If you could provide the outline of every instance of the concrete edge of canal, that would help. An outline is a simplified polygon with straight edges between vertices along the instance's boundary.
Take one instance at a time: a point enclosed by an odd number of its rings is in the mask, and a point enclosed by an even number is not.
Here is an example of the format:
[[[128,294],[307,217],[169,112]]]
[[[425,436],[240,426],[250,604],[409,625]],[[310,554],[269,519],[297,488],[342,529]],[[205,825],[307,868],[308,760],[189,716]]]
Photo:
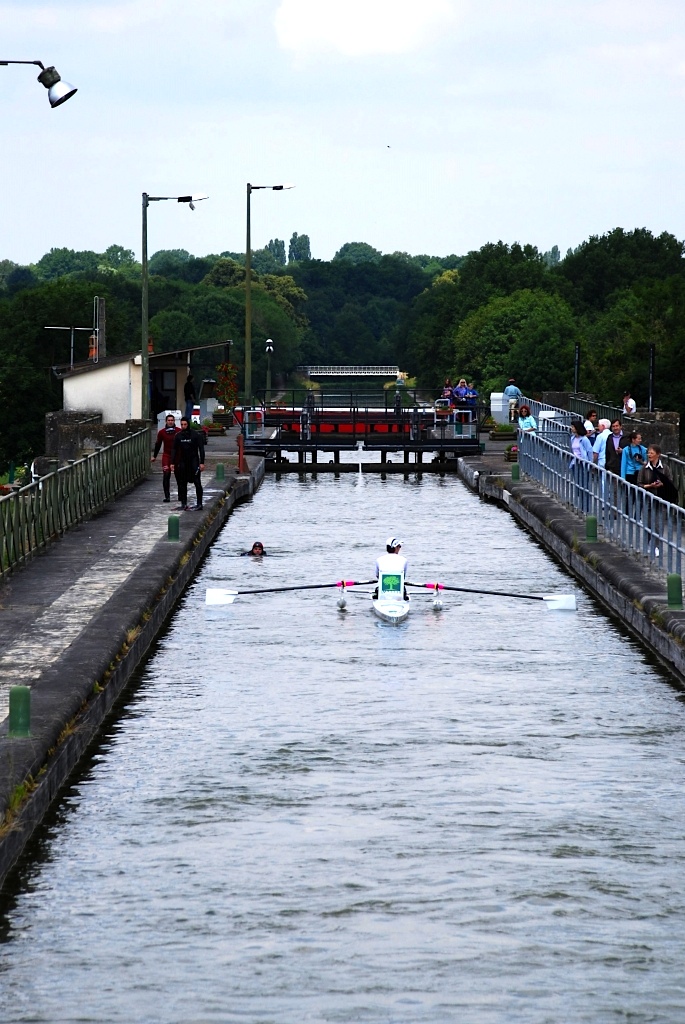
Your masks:
[[[54,665],[48,667],[31,697],[31,735],[26,738],[9,738],[7,720],[0,728],[0,820],[5,822],[0,828],[0,888],[62,788],[98,734],[100,727],[147,656],[234,507],[254,495],[265,475],[264,459],[248,458],[249,474],[229,473],[211,503],[205,505],[203,517],[182,520],[180,541],[160,540],[92,622]]]
[[[498,473],[483,459],[462,457],[459,461],[458,472],[463,482],[482,497],[496,502],[505,508],[618,620],[662,662],[672,675],[677,686],[685,690],[685,611],[669,608],[666,583],[637,557],[607,542],[588,542],[584,538],[584,521],[532,482],[507,480],[505,466]]]

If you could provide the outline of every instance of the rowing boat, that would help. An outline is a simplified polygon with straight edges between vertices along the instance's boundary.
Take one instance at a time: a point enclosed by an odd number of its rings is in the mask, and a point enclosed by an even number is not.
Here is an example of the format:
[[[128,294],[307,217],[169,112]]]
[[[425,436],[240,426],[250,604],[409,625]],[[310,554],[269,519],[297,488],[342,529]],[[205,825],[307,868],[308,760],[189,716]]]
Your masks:
[[[378,586],[371,599],[373,612],[382,620],[394,624],[398,624],[404,621],[409,613],[411,603],[406,593],[403,567],[405,563],[394,555],[384,556],[378,560]]]
[[[373,612],[382,620],[396,625],[406,620],[410,610],[411,600],[394,597],[389,597],[381,595],[376,599],[373,595],[371,600]]]

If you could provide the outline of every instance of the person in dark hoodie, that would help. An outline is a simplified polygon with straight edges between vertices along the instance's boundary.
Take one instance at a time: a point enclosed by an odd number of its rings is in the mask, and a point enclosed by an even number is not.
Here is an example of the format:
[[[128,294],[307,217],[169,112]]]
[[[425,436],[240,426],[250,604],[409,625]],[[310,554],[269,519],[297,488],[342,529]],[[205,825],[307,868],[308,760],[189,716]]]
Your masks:
[[[196,495],[196,504],[192,510],[201,510],[203,506],[203,490],[201,480],[201,473],[204,469],[204,460],[205,456],[202,430],[190,430],[190,419],[184,416],[181,420],[181,431],[175,436],[173,449],[171,470],[175,471],[178,486],[180,509],[186,511],[191,509],[187,503],[187,495],[188,483],[192,481],[195,485]]]

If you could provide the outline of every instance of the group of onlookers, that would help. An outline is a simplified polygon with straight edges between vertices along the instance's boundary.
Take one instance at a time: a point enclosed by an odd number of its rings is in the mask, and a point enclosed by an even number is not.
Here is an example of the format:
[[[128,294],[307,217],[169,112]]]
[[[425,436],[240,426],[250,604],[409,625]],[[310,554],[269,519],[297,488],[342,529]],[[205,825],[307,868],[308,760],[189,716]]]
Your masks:
[[[571,465],[584,461],[591,462],[633,484],[643,487],[667,501],[678,503],[678,493],[669,470],[661,458],[661,448],[658,444],[643,445],[641,431],[635,430],[624,434],[621,419],[598,419],[597,410],[589,410],[586,420],[576,419],[571,421],[571,449],[574,457]],[[537,431],[537,424],[527,404],[521,404],[518,409],[518,427],[522,432],[533,433]],[[623,398],[623,411],[625,415],[634,415],[637,405],[627,391]],[[509,385],[522,397],[514,381],[510,380]],[[518,400],[513,392],[509,397]]]
[[[571,447],[575,461],[590,461],[633,484],[643,487],[667,501],[678,503],[678,493],[668,469],[661,459],[661,448],[658,444],[643,445],[639,429],[624,435],[621,420],[597,419],[597,412],[591,409],[585,422],[578,420],[571,421]]]
[[[457,385],[452,386],[450,378],[446,377],[441,396],[444,399],[449,399],[451,405],[465,405],[476,406],[478,398],[478,393],[473,383],[468,384],[464,378],[460,378]]]

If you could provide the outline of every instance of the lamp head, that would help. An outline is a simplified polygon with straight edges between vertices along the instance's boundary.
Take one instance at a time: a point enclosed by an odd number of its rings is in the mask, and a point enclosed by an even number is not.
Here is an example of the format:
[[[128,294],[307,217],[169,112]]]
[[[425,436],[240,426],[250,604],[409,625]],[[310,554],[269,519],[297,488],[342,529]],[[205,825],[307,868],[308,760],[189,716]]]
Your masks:
[[[48,96],[51,107],[57,107],[63,103],[76,93],[77,88],[72,86],[68,83],[62,81],[60,76],[53,65],[42,70],[38,77],[38,81],[48,89]]]
[[[271,339],[267,339],[266,342],[266,352],[270,354],[271,353],[273,352],[273,340]]]
[[[204,194],[192,194],[194,195],[177,197],[177,201],[180,203],[188,203],[190,210],[195,210],[195,203],[208,198],[208,195]]]

